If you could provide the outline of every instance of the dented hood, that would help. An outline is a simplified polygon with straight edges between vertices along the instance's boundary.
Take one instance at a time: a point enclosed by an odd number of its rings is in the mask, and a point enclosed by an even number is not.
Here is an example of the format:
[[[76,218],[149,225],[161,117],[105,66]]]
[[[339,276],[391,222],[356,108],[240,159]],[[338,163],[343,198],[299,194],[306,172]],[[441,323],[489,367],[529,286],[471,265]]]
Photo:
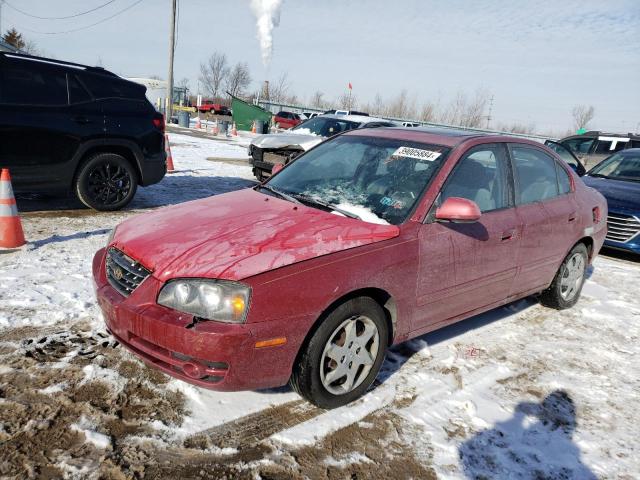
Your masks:
[[[299,148],[306,151],[325,140],[325,137],[309,134],[297,134],[292,132],[288,133],[269,134],[258,137],[252,141],[252,145],[264,149],[291,148]]]
[[[329,213],[262,194],[250,189],[230,193],[164,208],[126,220],[118,226],[112,244],[153,271],[155,276],[162,281],[179,277],[203,277],[238,280],[281,267],[335,252],[399,236],[398,226],[374,224]]]

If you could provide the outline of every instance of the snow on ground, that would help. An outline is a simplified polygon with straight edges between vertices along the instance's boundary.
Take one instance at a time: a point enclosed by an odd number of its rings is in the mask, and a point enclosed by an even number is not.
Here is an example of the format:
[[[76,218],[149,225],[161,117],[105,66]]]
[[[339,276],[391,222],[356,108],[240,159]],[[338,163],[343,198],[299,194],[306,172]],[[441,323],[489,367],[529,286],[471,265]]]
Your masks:
[[[20,477],[46,466],[74,478],[108,477],[119,472],[131,477],[145,471],[152,477],[319,477],[394,478],[639,478],[640,456],[637,443],[640,339],[639,262],[601,256],[596,259],[578,305],[562,313],[541,307],[534,299],[522,300],[392,348],[374,387],[367,396],[338,410],[324,411],[308,405],[286,387],[258,392],[220,393],[197,388],[148,369],[107,336],[92,292],[91,261],[94,252],[105,243],[109,230],[121,220],[153,208],[252,186],[250,167],[242,164],[247,150],[236,143],[170,133],[176,172],[157,185],[141,189],[129,209],[123,212],[98,213],[87,210],[33,211],[22,214],[28,245],[19,251],[0,254],[0,474]],[[215,156],[235,161],[210,161]]]

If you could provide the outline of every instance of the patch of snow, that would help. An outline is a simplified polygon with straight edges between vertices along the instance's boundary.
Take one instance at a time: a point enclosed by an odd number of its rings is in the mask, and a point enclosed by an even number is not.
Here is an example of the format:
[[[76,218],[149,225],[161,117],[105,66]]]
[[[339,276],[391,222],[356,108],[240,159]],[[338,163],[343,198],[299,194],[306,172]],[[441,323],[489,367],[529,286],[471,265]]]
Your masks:
[[[298,395],[290,391],[275,393],[267,391],[221,392],[217,392],[197,387],[173,378],[168,385],[169,389],[182,392],[187,399],[186,407],[190,412],[180,427],[171,427],[171,434],[176,438],[184,438],[196,433],[265,409],[299,399]]]
[[[358,452],[354,452],[338,460],[332,457],[326,458],[323,462],[328,466],[332,466],[344,469],[345,468],[351,465],[359,463],[374,463],[371,459],[365,455]]]
[[[111,440],[109,436],[95,431],[95,425],[91,422],[83,415],[77,423],[70,424],[71,429],[83,433],[87,442],[92,444],[99,449],[107,449],[111,447]]]
[[[373,212],[369,209],[365,207],[342,202],[335,206],[336,207],[347,212],[352,213],[358,216],[363,221],[370,223],[385,225],[389,225],[389,222],[379,217]],[[344,215],[339,212],[334,211],[333,214]]]
[[[51,385],[50,386],[43,389],[37,390],[41,393],[46,395],[55,393],[63,391],[65,387],[66,389],[67,383],[65,382],[61,382],[63,383],[59,383]]]

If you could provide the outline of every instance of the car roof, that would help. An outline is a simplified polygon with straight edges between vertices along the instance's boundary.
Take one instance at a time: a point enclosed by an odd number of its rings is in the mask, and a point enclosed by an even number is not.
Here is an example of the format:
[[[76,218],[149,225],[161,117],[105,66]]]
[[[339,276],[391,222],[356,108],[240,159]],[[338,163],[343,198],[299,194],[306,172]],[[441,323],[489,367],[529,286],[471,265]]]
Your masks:
[[[359,129],[348,131],[343,135],[372,136],[446,146],[453,147],[470,138],[481,138],[498,142],[519,143],[540,146],[544,144],[528,139],[511,136],[478,132],[452,128],[418,127],[383,127],[374,129]]]
[[[392,121],[381,118],[368,116],[358,115],[346,115],[326,114],[322,114],[321,117],[326,118],[340,119],[350,121],[363,123],[380,122],[386,122],[393,123]]]
[[[79,70],[83,70],[94,73],[97,73],[113,77],[119,77],[115,74],[101,67],[90,66],[82,64],[71,62],[50,58],[36,56],[11,52],[0,52],[0,56],[12,59],[24,60],[47,64]]]
[[[558,141],[562,142],[566,140],[578,138],[584,138],[588,139],[602,137],[630,138],[635,140],[640,139],[640,135],[632,133],[615,133],[600,131],[588,131],[582,134],[575,134],[567,136]]]

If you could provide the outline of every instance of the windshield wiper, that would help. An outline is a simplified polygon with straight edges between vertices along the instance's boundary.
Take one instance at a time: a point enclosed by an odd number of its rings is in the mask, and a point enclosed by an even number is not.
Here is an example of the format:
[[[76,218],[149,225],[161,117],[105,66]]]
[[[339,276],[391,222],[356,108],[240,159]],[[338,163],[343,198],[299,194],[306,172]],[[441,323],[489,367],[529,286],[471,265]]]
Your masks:
[[[258,188],[267,190],[275,194],[281,198],[297,204],[301,204],[302,202],[293,196],[285,192],[270,186],[266,184],[263,184],[258,186]]]
[[[610,177],[606,175],[595,173],[590,173],[592,174],[588,174],[588,176],[593,177],[609,179]]]
[[[306,204],[320,206],[330,210],[341,214],[347,217],[362,220],[362,218],[356,214],[349,212],[338,207],[328,202],[323,201],[315,198],[300,194],[294,194],[295,198],[300,202]]]

